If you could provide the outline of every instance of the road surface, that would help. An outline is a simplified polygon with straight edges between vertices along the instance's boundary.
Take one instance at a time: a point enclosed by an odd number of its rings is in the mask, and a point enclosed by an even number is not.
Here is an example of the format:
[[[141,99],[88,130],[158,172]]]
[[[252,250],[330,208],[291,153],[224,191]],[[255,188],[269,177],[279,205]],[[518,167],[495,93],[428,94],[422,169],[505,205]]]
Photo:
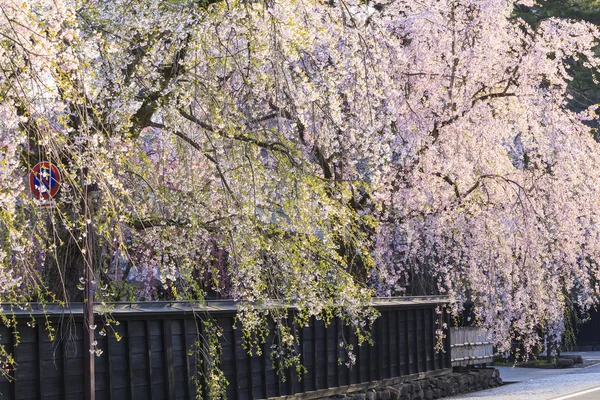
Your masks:
[[[478,392],[450,397],[447,399],[458,400],[464,399],[473,400],[600,400],[600,363],[586,368],[558,369],[553,370],[526,368],[498,367],[501,377],[506,384],[500,387]],[[579,353],[584,359],[593,360],[600,360],[600,352]]]
[[[552,398],[552,400],[597,400],[600,396],[600,386],[596,386],[586,389],[580,390],[576,392],[567,394]]]

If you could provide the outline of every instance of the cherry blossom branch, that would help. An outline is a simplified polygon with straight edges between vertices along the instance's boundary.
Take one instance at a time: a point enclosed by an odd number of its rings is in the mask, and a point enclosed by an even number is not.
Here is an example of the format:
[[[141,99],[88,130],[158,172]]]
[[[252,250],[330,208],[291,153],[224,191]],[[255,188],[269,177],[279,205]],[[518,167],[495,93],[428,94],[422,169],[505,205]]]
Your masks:
[[[235,199],[234,193],[229,185],[221,168],[217,160],[211,155],[203,149],[198,143],[182,132],[177,130],[170,131],[175,135],[183,140],[190,145],[195,149],[199,151],[210,161],[214,164],[218,174],[224,186],[231,196]],[[166,129],[165,125],[156,123],[151,123],[150,126],[162,129]]]

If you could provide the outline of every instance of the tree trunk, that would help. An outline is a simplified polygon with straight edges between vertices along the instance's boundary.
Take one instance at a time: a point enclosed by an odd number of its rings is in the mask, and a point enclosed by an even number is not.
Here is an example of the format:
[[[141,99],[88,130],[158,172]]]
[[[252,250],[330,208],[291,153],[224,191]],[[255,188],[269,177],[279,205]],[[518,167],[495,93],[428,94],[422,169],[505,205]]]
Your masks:
[[[58,221],[48,232],[50,244],[56,244],[54,251],[48,251],[44,266],[43,277],[47,290],[56,295],[57,299],[73,302],[82,302],[85,295],[82,280],[85,276],[86,258],[82,252],[84,243],[82,236],[83,231],[75,230],[69,231]],[[89,237],[88,244],[93,246],[94,264],[96,271],[100,265],[102,253],[94,230],[90,229],[88,233]],[[74,211],[66,214],[74,216]],[[78,221],[76,215],[72,221]],[[90,204],[94,204],[93,199]],[[91,210],[93,214],[93,205]],[[90,224],[90,228],[94,227]]]
[[[68,301],[79,302],[83,301],[83,291],[78,288],[80,277],[83,277],[84,269],[84,259],[80,248],[81,242],[76,240],[75,235],[79,235],[79,233],[67,231],[64,227],[56,227],[54,231],[48,232],[52,242],[56,244],[55,250],[48,252],[44,267],[44,281],[47,290],[56,295],[58,299]]]

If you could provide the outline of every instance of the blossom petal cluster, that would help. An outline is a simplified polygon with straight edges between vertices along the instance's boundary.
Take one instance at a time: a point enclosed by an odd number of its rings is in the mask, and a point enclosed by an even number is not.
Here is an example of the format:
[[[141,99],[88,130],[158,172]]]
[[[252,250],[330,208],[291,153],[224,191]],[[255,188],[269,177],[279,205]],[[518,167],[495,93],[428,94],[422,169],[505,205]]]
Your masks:
[[[596,116],[593,108],[577,113],[568,108],[567,87],[573,62],[595,71],[600,64],[596,48],[600,34],[595,25],[549,18],[533,28],[512,15],[517,2],[504,0],[282,1],[51,0],[1,3],[0,52],[0,266],[23,297],[41,296],[40,286],[57,296],[77,299],[84,262],[72,254],[80,254],[91,221],[80,199],[93,186],[94,265],[100,296],[107,300],[224,297],[264,304],[276,298],[299,308],[304,317],[343,318],[362,333],[376,316],[363,306],[371,296],[448,293],[455,312],[472,300],[477,322],[489,330],[501,350],[508,350],[516,338],[528,353],[540,343],[539,332],[559,338],[568,310],[585,310],[598,303],[600,274],[600,149],[585,121]],[[26,190],[25,177],[32,165],[43,160],[55,163],[64,177],[55,210],[40,210]],[[255,310],[243,310],[249,324],[259,320]]]

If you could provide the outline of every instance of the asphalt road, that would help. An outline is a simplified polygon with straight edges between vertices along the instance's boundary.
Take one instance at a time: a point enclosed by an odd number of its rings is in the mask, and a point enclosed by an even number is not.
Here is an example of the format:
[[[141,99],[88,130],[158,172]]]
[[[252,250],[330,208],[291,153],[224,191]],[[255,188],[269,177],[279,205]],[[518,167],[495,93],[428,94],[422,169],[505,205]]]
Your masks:
[[[569,399],[574,400],[598,400],[600,396],[600,385],[585,389],[572,393],[553,398],[550,400],[565,400]]]
[[[449,399],[457,400],[461,399],[478,400],[600,400],[600,363],[586,368],[560,369],[554,370],[523,368],[499,367],[501,377],[506,384],[500,387],[473,393],[451,397]],[[600,360],[600,352],[586,352],[584,353],[576,353],[589,360]]]

